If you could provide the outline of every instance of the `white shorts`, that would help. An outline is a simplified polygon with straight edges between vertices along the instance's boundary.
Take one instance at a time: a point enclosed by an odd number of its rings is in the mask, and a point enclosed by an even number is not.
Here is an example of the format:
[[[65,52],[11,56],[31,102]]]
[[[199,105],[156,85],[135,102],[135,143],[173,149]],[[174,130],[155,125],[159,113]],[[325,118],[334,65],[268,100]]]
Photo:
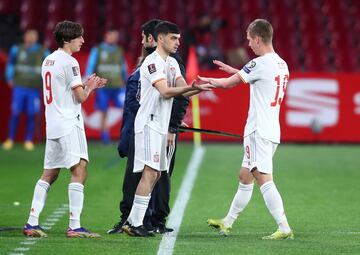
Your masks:
[[[75,127],[70,134],[56,139],[47,139],[46,142],[44,164],[44,169],[50,169],[65,168],[69,169],[80,162],[80,159],[84,159],[88,161],[87,141],[86,140],[85,131],[79,128],[80,127]]]
[[[167,154],[167,134],[162,134],[152,129],[148,126],[145,126],[143,131],[135,134],[135,152],[133,173],[142,172],[145,166],[146,165],[158,171],[168,171],[168,164],[169,160]]]
[[[273,173],[273,166],[272,159],[275,152],[278,144],[270,141],[259,136],[258,132],[256,131],[249,135],[244,138],[243,147],[244,145],[244,156],[243,158],[242,167],[249,168],[250,171],[257,167],[258,172],[265,173]]]

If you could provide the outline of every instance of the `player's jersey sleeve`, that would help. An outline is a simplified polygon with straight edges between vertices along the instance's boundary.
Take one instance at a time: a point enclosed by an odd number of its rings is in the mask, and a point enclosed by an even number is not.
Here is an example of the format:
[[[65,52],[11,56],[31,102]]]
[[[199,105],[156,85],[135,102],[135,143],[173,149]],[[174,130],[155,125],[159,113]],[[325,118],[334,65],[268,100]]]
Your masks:
[[[243,82],[248,83],[253,83],[259,79],[260,76],[261,78],[261,61],[258,60],[260,59],[254,59],[249,62],[237,73],[240,77]]]
[[[76,59],[72,59],[65,67],[65,76],[67,81],[67,85],[68,83],[72,89],[74,89],[79,86],[83,86],[81,78],[80,69],[79,65]]]
[[[164,65],[163,65],[155,58],[154,60],[150,61],[147,62],[145,68],[145,73],[151,84],[153,85],[157,82],[163,79],[166,79],[164,67]]]

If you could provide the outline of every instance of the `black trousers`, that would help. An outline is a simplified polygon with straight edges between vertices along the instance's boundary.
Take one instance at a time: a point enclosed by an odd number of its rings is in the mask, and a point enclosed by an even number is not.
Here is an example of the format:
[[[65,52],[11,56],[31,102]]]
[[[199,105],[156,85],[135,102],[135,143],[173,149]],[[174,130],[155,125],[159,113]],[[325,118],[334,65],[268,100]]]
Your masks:
[[[165,224],[166,218],[170,212],[170,205],[169,207],[170,195],[171,183],[170,178],[174,169],[178,138],[178,133],[176,136],[175,147],[172,159],[170,163],[169,172],[168,174],[166,171],[161,172],[161,176],[154,188],[151,197],[146,215],[145,214],[144,224],[155,226],[161,224]],[[142,173],[133,173],[134,156],[135,150],[134,139],[134,135],[130,139],[128,155],[125,173],[124,172],[124,177],[122,189],[123,193],[123,197],[119,205],[121,216],[120,215],[121,220],[126,220],[130,213],[133,204],[134,196],[142,175]]]

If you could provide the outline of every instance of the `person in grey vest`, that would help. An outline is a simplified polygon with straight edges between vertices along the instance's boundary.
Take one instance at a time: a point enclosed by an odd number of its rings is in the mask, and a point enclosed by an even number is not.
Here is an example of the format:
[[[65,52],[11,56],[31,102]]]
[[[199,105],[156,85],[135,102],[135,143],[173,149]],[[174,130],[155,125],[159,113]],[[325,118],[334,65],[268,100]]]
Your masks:
[[[9,122],[8,135],[6,141],[2,144],[3,149],[8,150],[12,149],[20,116],[22,112],[25,112],[27,116],[26,121],[26,130],[24,148],[29,151],[34,150],[33,137],[35,126],[35,116],[40,112],[40,88],[42,87],[41,68],[42,62],[46,56],[50,54],[49,50],[42,46],[38,41],[39,36],[37,31],[33,29],[29,29],[24,32],[23,43],[13,45],[10,50],[5,74],[7,83],[12,89],[11,115]]]
[[[107,118],[110,100],[116,108],[123,108],[125,97],[125,82],[128,77],[128,68],[123,49],[118,45],[119,33],[116,29],[109,29],[105,32],[103,42],[98,45],[93,47],[89,55],[86,72],[87,77],[93,73],[94,73],[108,80],[107,87],[102,89],[97,90],[95,106],[101,113],[101,138],[104,144],[110,143],[110,136]]]

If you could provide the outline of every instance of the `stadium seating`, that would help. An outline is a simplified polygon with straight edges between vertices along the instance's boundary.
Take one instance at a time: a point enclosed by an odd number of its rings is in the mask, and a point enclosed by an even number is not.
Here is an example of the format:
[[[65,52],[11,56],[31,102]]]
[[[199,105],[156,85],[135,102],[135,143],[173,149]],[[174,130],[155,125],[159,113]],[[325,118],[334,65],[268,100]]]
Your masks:
[[[199,15],[206,13],[214,19],[219,18],[225,21],[226,25],[217,31],[217,41],[223,52],[238,46],[246,47],[247,43],[245,33],[248,23],[256,18],[265,18],[271,21],[275,29],[274,44],[276,49],[285,59],[293,71],[333,71],[356,72],[360,67],[360,1],[352,0],[341,1],[331,0],[255,0],[249,1],[227,0],[220,1],[212,0],[200,0],[196,1],[188,0],[179,1],[161,0],[80,0],[73,2],[69,0],[16,0],[10,1],[0,0],[0,15],[18,15],[21,29],[33,27],[42,31],[47,46],[51,48],[55,47],[52,37],[52,29],[57,22],[64,19],[74,20],[81,23],[85,29],[85,51],[98,41],[106,28],[113,27],[118,28],[121,35],[121,44],[125,47],[128,56],[135,61],[138,54],[141,38],[139,34],[140,25],[148,19],[153,18],[166,19],[177,23],[183,32],[195,26]],[[5,48],[9,46],[9,42],[0,40],[0,47]],[[0,30],[6,32],[4,25],[0,25]],[[253,54],[249,49],[248,53]]]

